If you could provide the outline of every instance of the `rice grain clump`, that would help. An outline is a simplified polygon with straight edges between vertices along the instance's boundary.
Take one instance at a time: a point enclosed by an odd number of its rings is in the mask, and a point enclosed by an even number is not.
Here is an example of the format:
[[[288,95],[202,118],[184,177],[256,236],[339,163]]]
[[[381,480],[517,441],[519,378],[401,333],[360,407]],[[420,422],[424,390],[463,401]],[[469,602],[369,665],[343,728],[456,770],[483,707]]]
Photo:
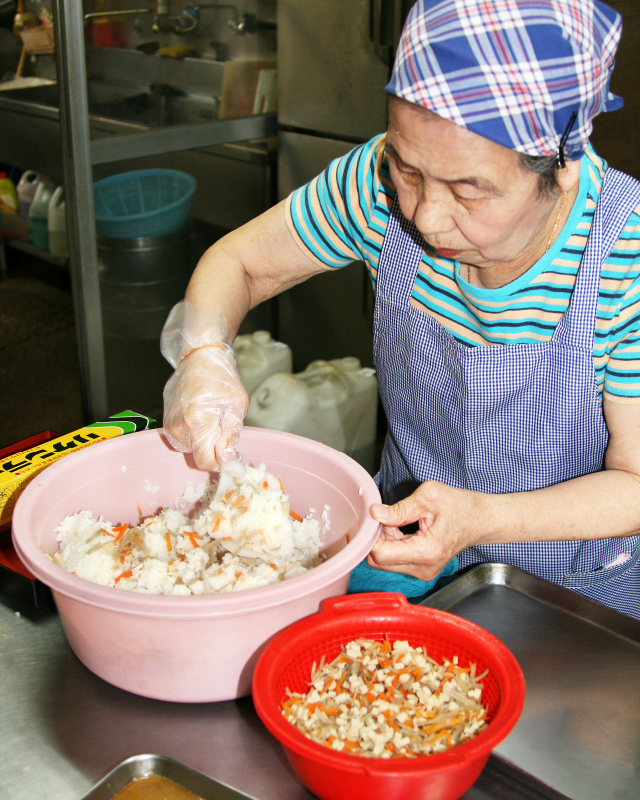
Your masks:
[[[153,516],[142,518],[137,524],[116,526],[86,510],[65,518],[57,529],[60,551],[50,556],[54,562],[73,574],[98,584],[128,591],[170,595],[199,595],[237,591],[261,587],[302,574],[322,562],[320,523],[309,514],[304,519],[291,510],[280,479],[267,472],[264,464],[254,467],[235,462],[223,468],[218,483],[200,486],[198,493],[190,486],[184,496],[201,497],[197,509],[189,517],[176,508],[166,507]]]
[[[324,746],[353,755],[382,758],[413,757],[441,752],[470,740],[487,727],[487,710],[480,702],[483,686],[479,681],[488,673],[476,676],[476,665],[458,666],[458,656],[441,664],[428,657],[423,647],[412,648],[407,641],[377,641],[360,638],[348,643],[337,658],[327,665],[322,658],[318,670],[313,663],[308,691],[304,694],[287,691],[288,698],[282,701],[282,715],[307,737]]]

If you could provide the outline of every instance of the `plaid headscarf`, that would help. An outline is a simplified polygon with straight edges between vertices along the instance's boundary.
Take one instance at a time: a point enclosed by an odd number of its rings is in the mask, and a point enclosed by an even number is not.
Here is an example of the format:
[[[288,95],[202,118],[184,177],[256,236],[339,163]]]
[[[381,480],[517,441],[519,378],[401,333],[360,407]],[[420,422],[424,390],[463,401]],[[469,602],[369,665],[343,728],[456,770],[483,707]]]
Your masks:
[[[587,147],[594,115],[622,107],[623,100],[608,90],[622,25],[621,16],[599,0],[419,0],[409,13],[399,45],[392,74],[386,91],[430,110],[455,123],[513,150],[535,156],[558,155],[561,148],[568,159],[578,159]]]

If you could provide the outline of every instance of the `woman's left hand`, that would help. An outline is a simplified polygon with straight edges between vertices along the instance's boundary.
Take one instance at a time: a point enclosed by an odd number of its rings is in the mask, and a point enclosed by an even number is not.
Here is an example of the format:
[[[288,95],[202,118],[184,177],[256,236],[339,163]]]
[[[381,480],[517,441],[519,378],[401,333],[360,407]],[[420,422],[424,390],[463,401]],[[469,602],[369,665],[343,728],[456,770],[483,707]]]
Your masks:
[[[485,530],[488,514],[486,499],[489,495],[453,488],[433,480],[422,484],[413,494],[392,506],[376,505],[371,506],[371,515],[383,525],[382,532],[367,560],[371,567],[412,575],[424,581],[432,580],[455,555],[481,538],[481,531]],[[411,535],[404,535],[398,528],[418,521],[419,531]]]

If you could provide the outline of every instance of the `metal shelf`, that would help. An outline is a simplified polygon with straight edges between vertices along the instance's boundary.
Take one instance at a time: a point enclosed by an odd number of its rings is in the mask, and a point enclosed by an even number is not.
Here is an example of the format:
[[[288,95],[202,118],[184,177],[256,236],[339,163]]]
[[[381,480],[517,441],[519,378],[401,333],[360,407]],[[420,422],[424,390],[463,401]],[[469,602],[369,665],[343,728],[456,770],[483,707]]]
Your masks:
[[[69,259],[57,257],[52,255],[47,251],[42,250],[28,243],[18,240],[0,239],[0,246],[7,246],[23,252],[43,260],[61,267],[67,267]]]
[[[59,110],[53,108],[53,116],[57,118],[61,136],[70,256],[69,260],[78,338],[84,416],[88,420],[101,419],[107,415],[107,386],[99,280],[92,177],[92,165],[117,161],[134,156],[152,155],[272,136],[277,133],[277,122],[275,114],[177,126],[173,129],[162,129],[107,137],[91,140],[84,40],[85,36],[82,4],[53,0],[52,8],[56,33],[56,64]]]

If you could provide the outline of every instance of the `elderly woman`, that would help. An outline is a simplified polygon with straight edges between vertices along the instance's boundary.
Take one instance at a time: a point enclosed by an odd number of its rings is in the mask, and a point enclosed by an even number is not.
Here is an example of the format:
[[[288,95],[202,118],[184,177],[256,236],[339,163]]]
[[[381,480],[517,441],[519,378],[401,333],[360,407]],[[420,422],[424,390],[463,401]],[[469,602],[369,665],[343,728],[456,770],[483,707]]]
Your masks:
[[[621,27],[619,15],[597,0],[420,0],[408,16],[389,86],[389,124],[387,132],[331,164],[324,173],[265,214],[219,241],[201,258],[183,302],[172,313],[164,332],[164,352],[177,368],[165,391],[165,429],[179,450],[192,450],[199,466],[211,468],[232,457],[247,402],[228,344],[249,308],[315,274],[363,259],[376,288],[374,357],[389,427],[378,480],[384,503],[371,508],[384,531],[359,573],[402,577],[405,593],[422,594],[439,574],[479,562],[498,561],[514,565],[634,616],[640,617],[640,208],[640,184],[608,167],[588,144],[594,115],[622,105],[608,88]],[[419,532],[405,536],[398,527],[418,522]]]

